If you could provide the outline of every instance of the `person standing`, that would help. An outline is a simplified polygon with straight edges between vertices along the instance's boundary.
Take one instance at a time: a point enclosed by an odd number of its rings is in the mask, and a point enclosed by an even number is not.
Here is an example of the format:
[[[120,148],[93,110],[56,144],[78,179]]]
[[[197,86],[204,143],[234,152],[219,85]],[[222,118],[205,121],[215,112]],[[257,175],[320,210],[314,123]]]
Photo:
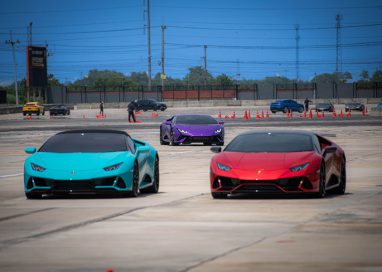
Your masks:
[[[128,118],[129,122],[131,122],[131,118],[132,118],[135,124],[136,120],[134,112],[137,107],[137,100],[133,100],[135,101],[131,101],[128,105]]]
[[[312,102],[312,101],[307,98],[304,100],[305,111],[308,112],[309,108],[309,103]]]
[[[103,117],[104,113],[104,103],[105,102],[101,101],[99,106],[100,108],[100,115],[102,115]]]

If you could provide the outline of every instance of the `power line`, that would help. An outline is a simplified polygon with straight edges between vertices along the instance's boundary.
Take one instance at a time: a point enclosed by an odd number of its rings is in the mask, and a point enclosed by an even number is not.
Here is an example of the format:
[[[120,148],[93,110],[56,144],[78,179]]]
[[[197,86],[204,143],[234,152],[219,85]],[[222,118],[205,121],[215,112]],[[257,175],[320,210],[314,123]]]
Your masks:
[[[10,40],[5,41],[5,43],[11,45],[12,49],[13,62],[14,72],[14,77],[15,93],[16,103],[17,107],[19,105],[18,88],[17,75],[16,62],[15,49],[15,45],[19,44],[20,43],[17,39],[16,41],[13,40],[12,31],[10,33]]]

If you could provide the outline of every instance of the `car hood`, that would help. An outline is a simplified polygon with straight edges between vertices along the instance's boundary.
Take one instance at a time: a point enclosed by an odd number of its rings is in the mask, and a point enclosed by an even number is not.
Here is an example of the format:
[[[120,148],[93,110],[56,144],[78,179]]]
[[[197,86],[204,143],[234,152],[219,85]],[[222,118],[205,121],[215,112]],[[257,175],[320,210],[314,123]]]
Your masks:
[[[219,124],[213,124],[193,125],[177,124],[173,126],[176,127],[174,128],[181,129],[187,131],[189,135],[194,136],[206,136],[215,135],[215,131],[218,129],[224,128],[223,127],[223,126]]]
[[[278,153],[251,153],[229,152],[223,152],[217,160],[217,162],[227,163],[230,167],[242,170],[249,171],[256,171],[260,170],[271,171],[277,170],[288,169],[291,167],[306,163],[312,160],[313,151],[308,151],[306,152],[300,152]]]
[[[127,152],[119,152],[97,153],[59,153],[41,152],[37,152],[27,160],[39,165],[49,170],[56,171],[64,171],[68,170],[73,171],[88,171],[102,169],[109,166],[116,164],[120,162],[126,161],[126,156]]]

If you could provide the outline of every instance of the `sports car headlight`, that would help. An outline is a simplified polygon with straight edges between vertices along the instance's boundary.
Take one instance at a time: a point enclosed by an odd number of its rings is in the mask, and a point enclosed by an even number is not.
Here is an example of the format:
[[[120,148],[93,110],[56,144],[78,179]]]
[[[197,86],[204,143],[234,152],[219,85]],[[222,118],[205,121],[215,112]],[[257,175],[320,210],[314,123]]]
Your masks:
[[[232,168],[228,166],[218,162],[217,165],[220,170],[227,171],[227,172],[231,170]]]
[[[122,162],[115,164],[108,167],[102,168],[106,171],[111,171],[116,170],[124,163]]]
[[[306,163],[296,166],[290,168],[291,171],[294,172],[302,171],[302,170],[306,169],[306,168],[309,164],[310,163]]]
[[[31,163],[31,166],[33,170],[40,172],[42,172],[46,170],[47,169],[43,167],[33,163]]]
[[[220,127],[218,130],[217,128],[214,132],[217,134],[222,132],[222,129]]]
[[[179,132],[182,133],[188,133],[188,131],[182,129],[178,129]]]

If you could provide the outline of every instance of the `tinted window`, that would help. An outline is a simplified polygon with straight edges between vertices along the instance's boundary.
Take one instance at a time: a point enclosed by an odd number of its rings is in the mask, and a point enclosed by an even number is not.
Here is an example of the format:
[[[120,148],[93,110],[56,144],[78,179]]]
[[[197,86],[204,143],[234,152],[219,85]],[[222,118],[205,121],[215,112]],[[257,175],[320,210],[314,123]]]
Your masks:
[[[126,137],[128,147],[130,151],[134,154],[135,154],[135,145],[133,141],[130,137]]]
[[[79,152],[86,153],[109,152],[127,151],[125,137],[126,139],[126,135],[122,134],[114,133],[75,132],[77,133],[68,133],[58,134],[52,137],[40,148],[39,152],[49,152],[66,153]]]
[[[217,122],[213,117],[206,115],[185,115],[183,116],[177,116],[174,121],[174,123],[179,124],[217,124]]]
[[[225,151],[240,152],[254,153],[265,152],[273,153],[282,152],[294,152],[313,151],[313,146],[310,134],[309,135],[289,133],[255,133],[249,134],[240,135],[233,139],[231,143],[226,147]]]

